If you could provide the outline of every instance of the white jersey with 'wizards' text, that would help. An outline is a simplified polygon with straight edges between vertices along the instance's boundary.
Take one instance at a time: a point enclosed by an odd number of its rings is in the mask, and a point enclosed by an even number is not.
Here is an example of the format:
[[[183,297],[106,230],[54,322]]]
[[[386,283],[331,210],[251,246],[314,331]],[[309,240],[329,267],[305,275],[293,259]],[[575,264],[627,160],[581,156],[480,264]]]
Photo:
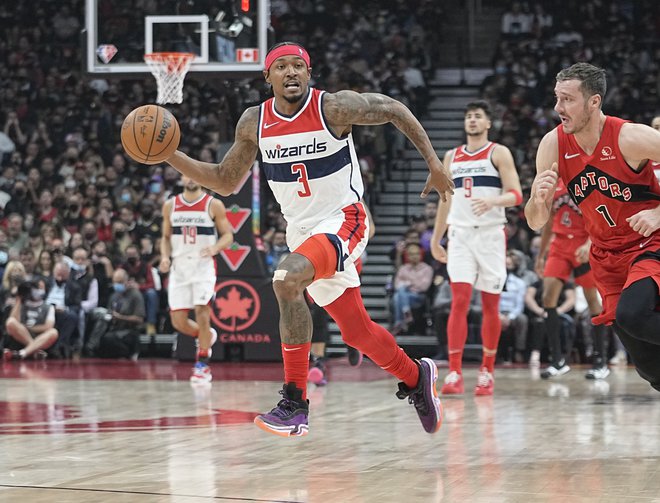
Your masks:
[[[181,194],[177,195],[174,199],[170,219],[172,228],[171,245],[171,255],[173,259],[182,258],[191,258],[213,262],[213,258],[209,257],[203,258],[200,254],[203,249],[216,243],[218,238],[216,225],[210,214],[210,207],[213,197],[205,193],[198,200],[190,202],[185,200]]]
[[[456,148],[450,167],[455,187],[450,210],[447,221],[449,225],[460,226],[474,226],[497,225],[506,223],[505,211],[504,207],[493,207],[485,213],[479,216],[475,215],[471,204],[474,198],[484,198],[502,195],[502,184],[499,172],[492,162],[492,155],[497,143],[489,142],[485,146],[474,152],[468,152],[465,145]]]
[[[322,109],[324,92],[310,88],[301,109],[292,116],[283,115],[276,110],[274,97],[266,101],[260,107],[260,116],[258,132],[259,147],[262,155],[263,172],[288,224],[303,232],[309,231],[322,221],[332,216],[342,213],[342,209],[361,200],[363,193],[362,178],[351,134],[339,138],[327,126]]]

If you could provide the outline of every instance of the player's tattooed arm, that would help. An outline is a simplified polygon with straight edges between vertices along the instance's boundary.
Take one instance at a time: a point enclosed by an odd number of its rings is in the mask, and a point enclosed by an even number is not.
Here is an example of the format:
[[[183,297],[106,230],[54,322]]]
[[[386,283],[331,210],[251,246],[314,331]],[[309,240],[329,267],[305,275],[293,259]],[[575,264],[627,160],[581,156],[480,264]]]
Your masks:
[[[405,135],[415,146],[427,163],[430,171],[430,176],[422,193],[423,198],[434,188],[439,192],[442,200],[446,200],[446,194],[453,194],[453,183],[448,173],[444,168],[437,155],[426,132],[418,120],[404,104],[385,95],[376,93],[359,93],[352,91],[340,91],[333,94],[326,94],[324,98],[323,111],[329,125],[337,134],[342,135],[348,133],[353,125],[376,125],[391,123]]]
[[[259,115],[259,107],[249,107],[242,115],[237,124],[235,134],[235,139],[233,144],[219,165],[218,169],[221,186],[218,192],[222,195],[228,196],[232,193],[246,174],[252,167],[257,156],[258,148],[257,138]]]
[[[438,157],[423,127],[409,109],[402,103],[385,95],[377,93],[359,93],[352,91],[340,91],[333,94],[325,94],[324,99],[324,113],[329,123],[338,133],[343,134],[349,131],[352,125],[378,125],[392,122],[417,147],[427,163]]]
[[[258,150],[257,139],[257,132],[259,113],[258,107],[251,107],[244,112],[237,124],[234,143],[219,164],[208,163],[195,160],[180,151],[176,152],[167,162],[184,175],[190,177],[201,185],[224,196],[230,195],[252,166],[256,158]]]

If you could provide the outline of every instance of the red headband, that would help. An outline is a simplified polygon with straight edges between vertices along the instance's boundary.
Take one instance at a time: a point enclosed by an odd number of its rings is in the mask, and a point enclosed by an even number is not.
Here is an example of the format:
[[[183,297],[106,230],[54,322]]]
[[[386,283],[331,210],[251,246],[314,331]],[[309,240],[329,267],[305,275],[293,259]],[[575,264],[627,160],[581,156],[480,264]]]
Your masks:
[[[291,45],[282,45],[270,51],[267,55],[265,61],[265,66],[266,70],[269,70],[274,61],[279,58],[285,56],[297,56],[303,59],[309,68],[311,66],[309,54],[307,52],[304,48],[298,45],[289,44]]]

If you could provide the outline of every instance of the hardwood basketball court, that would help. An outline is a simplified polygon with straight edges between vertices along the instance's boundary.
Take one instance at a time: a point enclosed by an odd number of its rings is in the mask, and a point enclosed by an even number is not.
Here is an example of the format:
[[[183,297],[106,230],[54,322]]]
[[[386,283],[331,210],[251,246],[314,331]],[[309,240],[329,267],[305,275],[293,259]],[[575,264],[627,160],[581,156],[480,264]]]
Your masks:
[[[445,421],[438,435],[424,433],[412,406],[395,398],[396,381],[367,361],[357,370],[341,360],[330,362],[330,383],[324,388],[311,388],[310,434],[302,438],[282,438],[268,435],[251,424],[255,415],[275,406],[282,372],[279,364],[213,364],[214,382],[210,389],[190,387],[188,364],[165,360],[130,362],[92,360],[79,363],[59,362],[4,363],[0,373],[0,501],[51,502],[279,502],[296,503],[510,501],[660,501],[660,395],[639,378],[633,368],[616,368],[606,382],[584,380],[583,369],[575,369],[556,381],[533,380],[528,368],[496,369],[496,396],[475,398],[469,392],[462,398],[444,398]],[[466,391],[476,379],[476,368],[466,369]]]

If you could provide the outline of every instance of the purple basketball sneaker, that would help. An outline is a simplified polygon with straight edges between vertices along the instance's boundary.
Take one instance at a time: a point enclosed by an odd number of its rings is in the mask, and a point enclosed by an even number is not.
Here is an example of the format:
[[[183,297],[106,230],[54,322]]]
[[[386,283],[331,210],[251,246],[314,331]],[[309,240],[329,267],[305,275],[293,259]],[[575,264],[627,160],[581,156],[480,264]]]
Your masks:
[[[283,389],[279,392],[283,398],[278,402],[277,406],[267,413],[259,415],[254,419],[254,423],[263,430],[273,434],[286,437],[295,436],[303,436],[307,434],[309,430],[308,423],[309,401],[302,399],[302,390],[298,389],[293,382],[283,385]]]
[[[419,367],[419,378],[417,386],[413,389],[408,388],[404,383],[399,383],[399,390],[395,395],[400,399],[408,398],[409,403],[414,405],[420,420],[426,432],[430,433],[434,433],[438,431],[441,425],[443,417],[443,412],[441,403],[436,388],[435,383],[437,379],[437,368],[434,362],[428,358],[423,358],[417,362]]]

